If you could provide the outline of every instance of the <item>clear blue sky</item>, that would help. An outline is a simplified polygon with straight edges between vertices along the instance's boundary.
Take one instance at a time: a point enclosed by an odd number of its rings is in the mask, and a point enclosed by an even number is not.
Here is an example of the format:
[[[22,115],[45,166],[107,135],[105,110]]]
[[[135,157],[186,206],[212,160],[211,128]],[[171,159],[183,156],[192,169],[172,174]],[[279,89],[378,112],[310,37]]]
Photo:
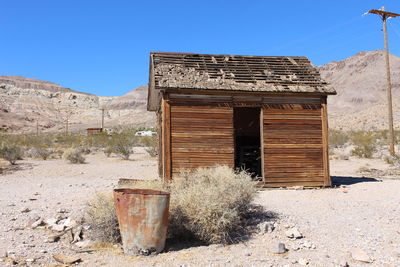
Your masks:
[[[102,95],[122,95],[139,86],[148,83],[148,64],[150,51],[184,52],[253,55],[288,55],[309,57],[316,66],[335,60],[341,60],[363,50],[383,49],[383,42],[381,22],[377,15],[360,16],[371,8],[380,8],[383,4],[388,11],[400,12],[400,2],[395,0],[379,1],[366,0],[328,1],[295,0],[279,1],[260,0],[200,1],[169,1],[75,0],[0,0],[1,13],[0,20],[0,75],[17,75],[51,81],[76,90]],[[400,18],[389,20],[389,42],[391,53],[400,54]]]

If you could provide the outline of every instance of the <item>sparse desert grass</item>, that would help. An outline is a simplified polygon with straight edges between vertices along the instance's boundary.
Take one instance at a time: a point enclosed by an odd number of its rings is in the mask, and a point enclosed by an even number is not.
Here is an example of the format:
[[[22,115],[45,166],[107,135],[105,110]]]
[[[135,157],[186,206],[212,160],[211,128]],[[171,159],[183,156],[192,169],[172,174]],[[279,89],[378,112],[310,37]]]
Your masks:
[[[169,236],[176,240],[185,239],[192,237],[209,244],[216,243],[230,243],[234,241],[233,237],[238,231],[242,230],[243,221],[250,209],[251,203],[256,192],[256,189],[250,175],[244,171],[236,172],[225,166],[219,166],[211,168],[200,168],[192,172],[182,172],[181,176],[166,184],[159,180],[151,181],[136,181],[128,188],[154,189],[168,191],[171,193],[169,230]],[[111,219],[109,216],[115,216],[110,207],[112,199],[105,195],[101,195],[96,197],[95,203],[104,203],[100,205],[94,205],[93,202],[89,202],[90,217],[97,217],[90,220],[88,224],[95,224],[92,231],[100,231],[94,236],[99,236],[104,241],[117,240],[114,229],[107,228],[111,225],[118,226],[109,222],[115,222],[116,218]],[[104,228],[100,227],[104,219]],[[96,211],[92,209],[101,209],[101,211]]]
[[[342,147],[343,146],[347,143],[348,143],[350,139],[347,132],[336,130],[330,130],[329,133],[329,145],[334,148]]]
[[[33,147],[31,148],[25,152],[25,156],[29,157],[30,158],[47,160],[51,155],[52,153],[49,149],[38,147]]]
[[[145,136],[147,137],[143,137],[142,140],[143,145],[146,147],[146,152],[152,157],[156,157],[158,153],[158,140],[157,136],[150,136],[152,137]]]
[[[65,150],[63,154],[63,158],[73,164],[81,164],[85,163],[85,159],[82,155],[81,151],[79,149],[75,148],[70,148],[66,150]]]

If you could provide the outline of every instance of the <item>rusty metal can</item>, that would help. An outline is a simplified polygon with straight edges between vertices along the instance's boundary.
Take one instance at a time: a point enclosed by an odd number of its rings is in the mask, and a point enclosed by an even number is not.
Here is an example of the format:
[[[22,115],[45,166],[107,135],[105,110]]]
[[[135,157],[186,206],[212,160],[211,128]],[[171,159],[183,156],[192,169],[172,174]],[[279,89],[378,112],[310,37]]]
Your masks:
[[[132,255],[142,254],[147,255],[160,252],[164,249],[167,232],[169,208],[170,193],[161,191],[146,189],[114,189],[114,200],[123,246],[124,253]]]

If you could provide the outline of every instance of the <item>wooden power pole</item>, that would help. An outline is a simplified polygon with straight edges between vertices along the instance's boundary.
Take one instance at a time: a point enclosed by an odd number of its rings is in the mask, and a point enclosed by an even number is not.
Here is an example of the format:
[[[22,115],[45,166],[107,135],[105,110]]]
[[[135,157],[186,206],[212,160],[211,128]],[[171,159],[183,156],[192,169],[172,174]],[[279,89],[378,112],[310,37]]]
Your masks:
[[[104,115],[105,109],[103,108],[101,108],[102,112],[102,113],[101,128],[103,132],[104,130]]]
[[[383,22],[384,41],[385,51],[386,74],[387,84],[387,92],[388,108],[389,130],[390,153],[393,157],[395,154],[395,149],[394,145],[395,143],[393,123],[393,118],[392,99],[391,76],[390,72],[389,53],[388,49],[387,26],[387,19],[396,17],[400,16],[400,14],[393,13],[385,11],[384,6],[379,10],[374,9],[367,12],[372,14],[376,14],[380,16]]]

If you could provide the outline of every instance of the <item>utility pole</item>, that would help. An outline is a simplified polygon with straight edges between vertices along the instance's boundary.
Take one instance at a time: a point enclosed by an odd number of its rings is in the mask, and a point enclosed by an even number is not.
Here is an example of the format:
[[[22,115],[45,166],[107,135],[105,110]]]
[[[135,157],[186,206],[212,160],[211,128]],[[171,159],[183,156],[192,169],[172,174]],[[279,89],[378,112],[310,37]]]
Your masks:
[[[384,6],[379,10],[373,9],[367,13],[375,14],[380,16],[383,22],[384,41],[385,51],[386,72],[387,84],[387,92],[388,108],[389,130],[390,153],[393,157],[395,154],[395,150],[394,143],[395,143],[393,123],[392,97],[391,78],[390,72],[389,53],[388,49],[387,26],[387,18],[394,18],[400,16],[400,14],[393,13],[385,11]]]
[[[104,116],[105,108],[101,108],[102,112],[102,113],[101,128],[103,132],[104,129]]]
[[[66,118],[66,122],[65,135],[68,135],[68,131],[69,121],[69,115],[67,111]]]

